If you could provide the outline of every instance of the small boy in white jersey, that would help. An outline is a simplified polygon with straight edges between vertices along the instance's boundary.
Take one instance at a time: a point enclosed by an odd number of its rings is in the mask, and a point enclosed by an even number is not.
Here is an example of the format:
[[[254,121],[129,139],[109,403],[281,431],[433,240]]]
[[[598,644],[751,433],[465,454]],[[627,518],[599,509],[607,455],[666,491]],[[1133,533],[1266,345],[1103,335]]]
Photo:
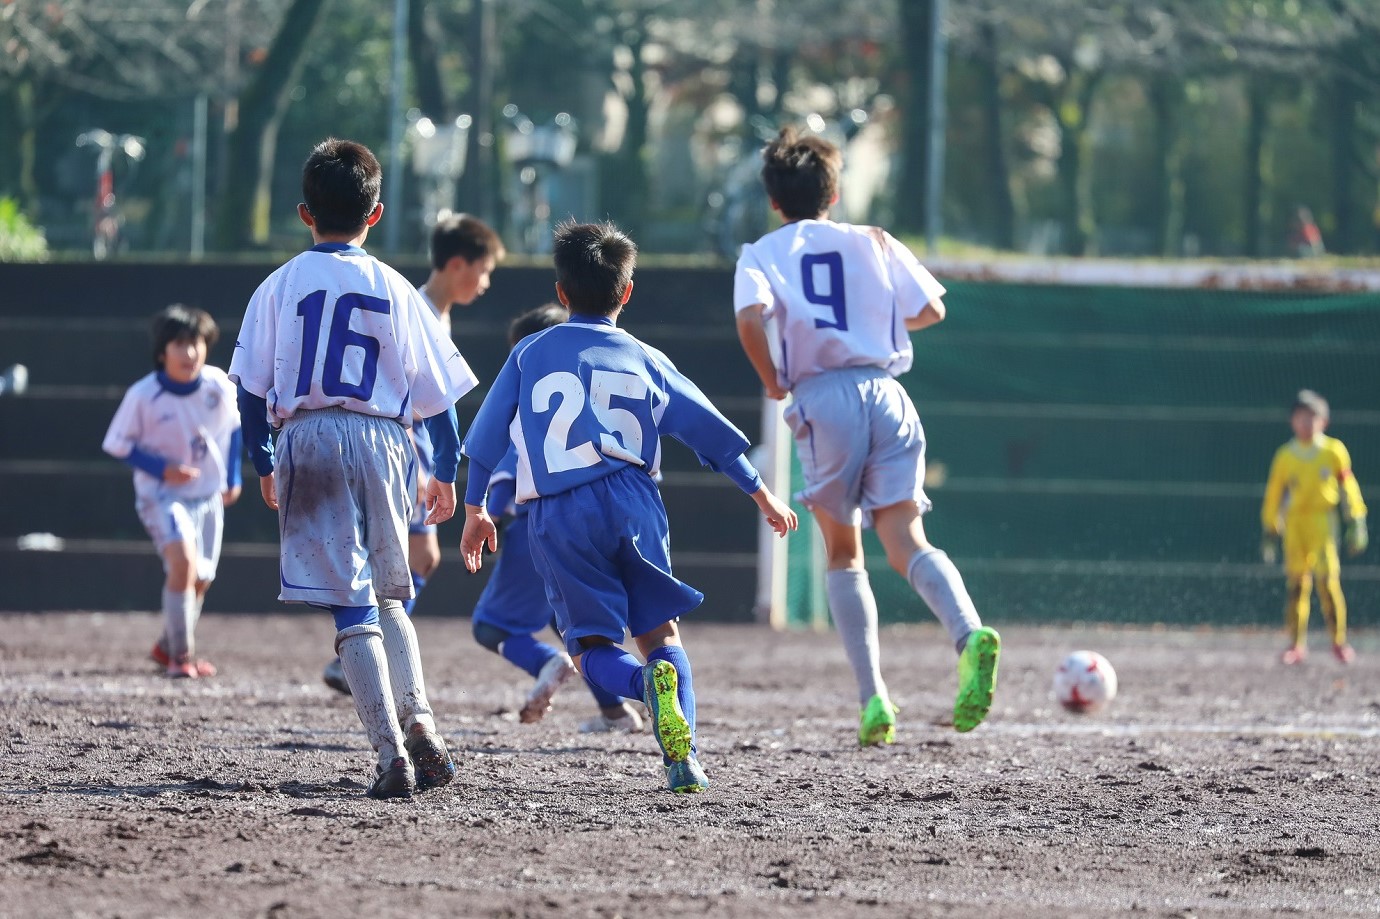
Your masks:
[[[958,571],[946,554],[926,541],[921,515],[932,507],[924,492],[925,440],[918,413],[895,377],[909,370],[913,359],[909,334],[944,319],[943,288],[900,242],[879,229],[829,221],[828,210],[837,201],[842,154],[825,139],[786,128],[763,150],[762,182],[784,225],[744,248],[735,269],[734,302],[739,338],[770,399],[794,398],[784,414],[793,431],[806,484],[799,498],[812,510],[824,537],[830,609],[859,685],[861,705],[859,743],[864,746],[895,742],[895,710],[880,672],[876,605],[863,559],[861,528],[874,526],[892,568],[903,576],[943,624],[958,651],[959,687],[953,714],[956,730],[971,731],[988,715],[995,685],[1001,639],[993,629],[983,627]],[[779,367],[769,341],[768,321],[778,347]]]
[[[767,489],[744,454],[749,442],[664,355],[615,326],[632,292],[636,249],[631,239],[610,224],[567,224],[556,229],[553,251],[559,300],[571,310],[570,320],[527,337],[512,350],[480,409],[463,445],[470,462],[461,553],[470,571],[479,570],[483,548],[497,549],[496,530],[485,506],[491,475],[513,444],[517,450],[516,501],[526,505],[529,546],[568,652],[589,681],[613,696],[640,698],[647,704],[671,791],[681,793],[707,790],[709,782],[695,755],[695,694],[689,659],[680,642],[677,618],[700,605],[704,596],[671,574],[667,517],[654,478],[660,467],[660,436],[669,434],[692,448],[704,464],[726,475],[753,499],[779,536],[796,527],[796,515]],[[647,663],[620,647],[626,631],[632,634]]]
[[[427,486],[428,523],[441,523],[453,514],[459,439],[453,403],[478,382],[417,290],[399,274],[360,248],[381,215],[381,170],[375,156],[361,144],[330,138],[317,146],[304,166],[300,220],[310,228],[315,246],[287,262],[260,285],[248,305],[229,373],[238,390],[246,440],[266,504],[278,511],[281,537],[280,599],[332,610],[336,647],[361,720],[377,755],[377,772],[367,794],[379,798],[403,797],[450,782],[456,771],[427,700],[416,634],[402,605],[413,593],[407,557],[407,529],[416,495],[416,454],[407,429],[420,419],[431,434],[436,469]],[[276,446],[269,430],[279,428]]]
[[[217,668],[195,655],[194,630],[220,554],[224,507],[234,503],[241,493],[241,433],[233,386],[222,370],[206,365],[208,351],[218,338],[218,327],[206,312],[178,304],[158,312],[152,323],[154,371],[129,387],[102,442],[104,451],[132,466],[138,514],[163,559],[166,578],[162,596],[163,630],[151,653],[170,678],[213,677]]]
[[[431,272],[419,291],[436,316],[446,336],[451,337],[451,311],[454,305],[469,306],[488,290],[491,275],[506,252],[501,239],[495,231],[478,218],[466,214],[444,213],[430,232]],[[417,599],[441,560],[435,524],[427,524],[425,502],[418,500],[409,527],[408,559],[415,596],[403,605],[409,615],[413,612]],[[412,434],[418,460],[418,488],[424,490],[433,470],[432,445],[425,426],[413,426]],[[350,690],[340,661],[338,657],[325,666],[323,681],[337,691],[348,694]]]

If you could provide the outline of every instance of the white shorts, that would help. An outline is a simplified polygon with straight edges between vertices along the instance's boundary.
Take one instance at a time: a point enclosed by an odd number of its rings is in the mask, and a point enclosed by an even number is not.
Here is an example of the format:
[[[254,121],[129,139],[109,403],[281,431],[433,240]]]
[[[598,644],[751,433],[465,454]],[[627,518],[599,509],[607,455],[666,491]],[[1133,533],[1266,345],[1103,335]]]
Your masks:
[[[335,408],[299,412],[286,421],[278,439],[275,472],[281,539],[280,600],[326,606],[373,606],[381,599],[409,600],[414,595],[408,561],[408,525],[415,500],[416,454],[404,428],[396,421]]]
[[[136,506],[139,517],[161,555],[167,545],[184,542],[193,546],[196,563],[196,580],[209,582],[215,578],[221,547],[223,524],[223,502],[219,493],[211,496],[197,499],[175,498],[152,498],[140,500]]]
[[[784,415],[793,432],[806,487],[794,497],[813,509],[823,510],[840,523],[871,527],[873,509],[913,500],[923,514],[932,506],[923,489],[925,469],[925,437],[917,411],[902,386],[882,369],[874,367],[853,367],[830,371],[801,380],[792,391],[793,400]]]

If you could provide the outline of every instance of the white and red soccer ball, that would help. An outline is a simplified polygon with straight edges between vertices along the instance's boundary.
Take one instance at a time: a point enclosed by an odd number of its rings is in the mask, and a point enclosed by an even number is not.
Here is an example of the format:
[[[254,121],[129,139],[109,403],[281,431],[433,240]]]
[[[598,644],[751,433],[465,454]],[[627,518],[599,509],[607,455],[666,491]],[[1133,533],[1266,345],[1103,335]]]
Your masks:
[[[1094,713],[1108,705],[1116,696],[1118,685],[1116,672],[1108,660],[1096,651],[1080,650],[1069,654],[1060,664],[1054,673],[1053,690],[1056,698],[1065,709],[1080,714]]]

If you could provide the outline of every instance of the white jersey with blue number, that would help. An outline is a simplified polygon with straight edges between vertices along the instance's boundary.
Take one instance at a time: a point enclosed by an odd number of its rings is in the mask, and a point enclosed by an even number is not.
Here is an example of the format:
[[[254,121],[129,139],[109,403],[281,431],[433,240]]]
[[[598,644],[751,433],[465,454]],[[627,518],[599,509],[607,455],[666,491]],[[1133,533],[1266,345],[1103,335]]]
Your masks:
[[[603,319],[576,315],[570,321],[526,337],[513,349],[485,399],[464,441],[463,452],[491,470],[499,469],[511,442],[516,452],[516,501],[522,502],[567,491],[629,466],[638,466],[654,477],[660,469],[660,435],[671,435],[694,450],[704,464],[718,470],[732,463],[749,447],[749,440],[711,404],[695,384],[682,375],[665,355]]]
[[[368,415],[395,419],[405,425],[442,412],[477,384],[476,378],[416,288],[394,270],[356,247],[325,243],[298,255],[269,276],[250,299],[230,367],[230,377],[251,393],[266,399],[270,413],[281,422],[299,410],[336,406]]]
[[[191,500],[209,497],[225,490],[233,434],[240,426],[235,390],[224,372],[214,366],[204,366],[196,390],[182,396],[163,387],[156,372],[147,374],[127,390],[103,440],[102,450],[120,460],[126,459],[135,448],[170,463],[198,468],[199,476],[185,483],[172,485],[136,468],[133,476],[137,498],[173,497]]]
[[[788,390],[803,379],[830,370],[854,366],[876,366],[896,377],[910,369],[913,354],[905,321],[918,315],[928,302],[945,294],[945,289],[902,243],[876,228],[819,220],[803,220],[787,224],[744,247],[736,266],[734,289],[735,313],[760,303],[765,319],[774,320],[779,385]]]

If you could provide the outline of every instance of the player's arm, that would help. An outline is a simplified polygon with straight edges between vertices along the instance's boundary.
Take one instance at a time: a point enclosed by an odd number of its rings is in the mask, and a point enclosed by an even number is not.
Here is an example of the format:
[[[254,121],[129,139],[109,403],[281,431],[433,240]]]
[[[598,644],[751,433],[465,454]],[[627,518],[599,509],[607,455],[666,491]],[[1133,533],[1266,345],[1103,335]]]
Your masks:
[[[775,400],[785,399],[787,393],[778,382],[777,369],[772,358],[763,316],[764,306],[759,303],[747,307],[737,312],[736,321],[738,337],[745,353],[758,376],[768,397]]]
[[[478,571],[482,564],[482,552],[486,546],[491,552],[497,550],[497,534],[495,525],[486,508],[486,497],[493,470],[499,466],[510,446],[510,425],[518,412],[521,377],[519,359],[524,350],[520,345],[511,351],[479,409],[462,445],[461,452],[470,460],[464,500],[466,518],[460,546],[462,558],[471,573]]]
[[[1367,510],[1360,491],[1359,485],[1353,471],[1349,453],[1343,444],[1336,442],[1337,466],[1336,474],[1341,488],[1341,512],[1345,524],[1344,533],[1344,541],[1348,554],[1354,556],[1363,553],[1368,545]]]
[[[1260,551],[1262,560],[1268,564],[1274,564],[1278,559],[1280,528],[1280,510],[1288,475],[1286,451],[1280,450],[1276,454],[1272,463],[1261,507],[1261,528],[1262,532]]]
[[[946,308],[941,298],[935,297],[927,302],[918,315],[905,319],[905,328],[909,331],[917,331],[938,324],[946,317]]]
[[[426,486],[426,507],[429,513],[425,521],[427,525],[437,524],[450,519],[455,513],[455,483],[459,462],[460,444],[455,406],[451,405],[444,411],[423,420],[431,440],[433,453],[433,473]]]
[[[226,475],[226,485],[222,493],[223,506],[229,506],[233,504],[239,499],[242,489],[242,471],[243,435],[241,426],[236,426],[230,433],[225,453]]]
[[[199,476],[200,470],[195,467],[169,462],[164,458],[142,449],[138,445],[139,433],[141,429],[139,400],[132,387],[124,397],[112,421],[102,445],[103,450],[111,456],[124,462],[132,468],[143,472],[158,480],[177,485],[191,481]]]
[[[260,478],[261,494],[266,504],[274,510],[278,508],[274,476],[274,447],[271,430],[269,425],[266,399],[251,392],[241,384],[237,383],[237,404],[240,412],[242,436],[248,451],[251,463]]]

